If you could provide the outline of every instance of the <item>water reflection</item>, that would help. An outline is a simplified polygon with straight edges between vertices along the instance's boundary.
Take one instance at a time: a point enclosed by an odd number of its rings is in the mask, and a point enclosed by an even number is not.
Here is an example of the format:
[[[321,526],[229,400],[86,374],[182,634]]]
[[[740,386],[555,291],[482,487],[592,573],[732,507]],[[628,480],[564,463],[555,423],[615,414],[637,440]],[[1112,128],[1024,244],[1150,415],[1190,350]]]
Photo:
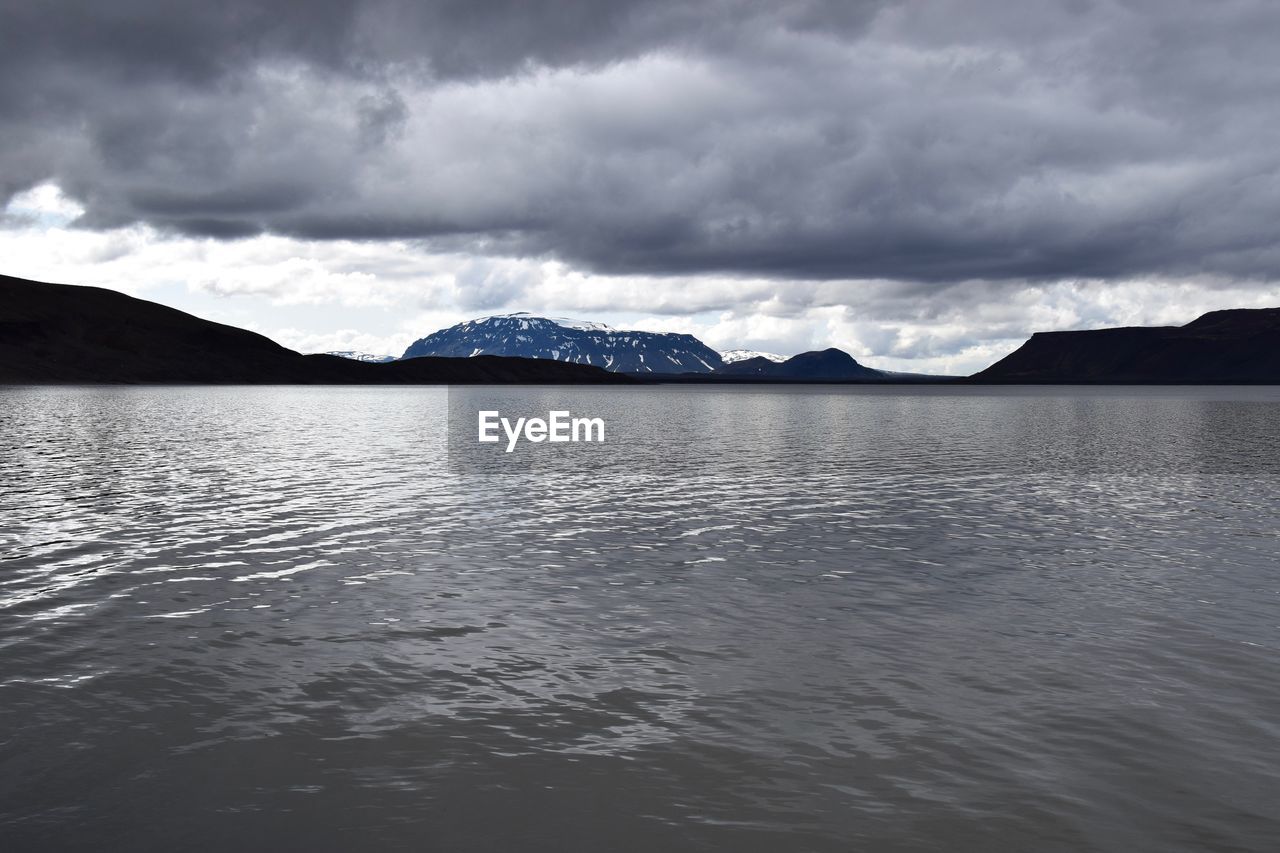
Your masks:
[[[486,389],[508,408],[556,406],[607,417],[611,441],[582,465],[571,452],[482,474],[449,464],[446,391],[435,389],[228,388],[0,389],[0,726],[0,832],[23,849],[222,847],[520,849],[1272,849],[1277,778],[1276,429],[1280,393],[1269,389]]]

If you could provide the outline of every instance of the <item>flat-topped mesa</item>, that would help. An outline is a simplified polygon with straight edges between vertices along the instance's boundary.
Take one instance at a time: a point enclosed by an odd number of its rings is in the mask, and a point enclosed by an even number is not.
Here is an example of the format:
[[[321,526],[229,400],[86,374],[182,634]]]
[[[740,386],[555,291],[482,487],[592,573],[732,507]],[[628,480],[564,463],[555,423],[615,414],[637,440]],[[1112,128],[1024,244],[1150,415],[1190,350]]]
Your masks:
[[[1039,332],[1008,356],[970,378],[977,382],[1016,383],[1280,383],[1280,308],[1235,309],[1210,312],[1181,327],[1128,327],[1081,331]]]
[[[416,341],[406,349],[403,358],[430,356],[471,357],[481,355],[496,355],[551,360],[601,367],[612,372],[633,373],[710,373],[724,365],[719,354],[692,335],[615,329],[601,323],[563,318],[542,317],[521,312],[470,320],[436,332]]]

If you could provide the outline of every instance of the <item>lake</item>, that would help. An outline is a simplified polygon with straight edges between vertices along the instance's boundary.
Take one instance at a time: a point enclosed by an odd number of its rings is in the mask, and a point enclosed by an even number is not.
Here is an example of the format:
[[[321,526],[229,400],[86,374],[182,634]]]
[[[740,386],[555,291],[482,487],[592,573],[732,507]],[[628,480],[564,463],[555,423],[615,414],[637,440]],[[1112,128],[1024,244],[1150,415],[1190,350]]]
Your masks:
[[[26,850],[851,851],[1275,851],[1280,833],[1280,388],[631,387],[627,388],[0,387],[0,848]],[[605,420],[606,443],[545,445],[476,460],[460,454],[471,422],[449,416],[469,404],[523,414],[560,408]]]

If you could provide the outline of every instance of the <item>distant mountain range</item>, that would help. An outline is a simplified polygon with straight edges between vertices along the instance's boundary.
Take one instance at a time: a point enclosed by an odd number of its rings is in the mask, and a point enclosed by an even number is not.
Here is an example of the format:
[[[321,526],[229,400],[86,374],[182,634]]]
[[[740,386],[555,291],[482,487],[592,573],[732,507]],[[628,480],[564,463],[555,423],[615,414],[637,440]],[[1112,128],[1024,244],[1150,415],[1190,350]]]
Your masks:
[[[709,373],[724,366],[720,354],[691,335],[617,330],[599,323],[533,316],[525,312],[472,320],[438,331],[411,344],[401,358],[428,356],[470,357],[486,354],[553,360],[600,367],[613,372],[634,373]]]
[[[886,373],[862,366],[846,353],[836,349],[806,353],[789,358],[770,353],[743,350],[715,351],[692,335],[615,329],[600,323],[560,318],[541,317],[522,312],[470,320],[434,333],[413,343],[405,352],[405,357],[432,356],[468,357],[483,354],[527,357],[601,366],[610,371],[638,374],[747,378],[787,381],[873,381],[885,379]]]
[[[802,353],[779,362],[766,356],[755,356],[726,365],[720,372],[728,376],[751,376],[770,379],[785,380],[837,381],[864,380],[878,381],[886,378],[886,372],[866,367],[841,350],[830,348],[826,350]]]
[[[970,378],[976,383],[1280,383],[1280,308],[1212,311],[1181,327],[1130,327],[1095,330],[1036,333],[1016,351]]]
[[[966,382],[976,384],[1041,383],[1280,383],[1280,308],[1214,311],[1182,327],[1144,327],[1036,333],[1016,351],[968,379],[890,373],[867,367],[837,348],[785,357],[739,350],[717,353],[691,335],[622,331],[595,323],[514,314],[461,323],[415,342],[400,360],[354,352],[302,355],[252,332],[203,320],[177,310],[105,289],[41,283],[0,275],[0,383],[102,382],[268,384],[538,383],[551,384],[652,381],[735,382]]]
[[[632,381],[591,366],[491,356],[473,359],[427,358],[372,364],[324,354],[301,355],[253,332],[203,320],[177,310],[106,289],[41,283],[0,275],[0,383],[186,383],[271,384],[615,383]]]

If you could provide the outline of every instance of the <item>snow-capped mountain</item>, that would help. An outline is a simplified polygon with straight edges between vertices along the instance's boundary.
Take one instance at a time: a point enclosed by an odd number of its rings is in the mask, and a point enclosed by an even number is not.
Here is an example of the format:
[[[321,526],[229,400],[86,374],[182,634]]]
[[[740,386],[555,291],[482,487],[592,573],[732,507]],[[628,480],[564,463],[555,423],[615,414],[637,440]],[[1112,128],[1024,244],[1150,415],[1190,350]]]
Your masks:
[[[352,360],[373,363],[383,363],[397,360],[394,356],[386,355],[378,355],[355,351],[329,351],[323,354],[336,356]]]
[[[753,358],[764,358],[773,362],[780,363],[787,360],[786,356],[765,352],[740,349],[724,351],[719,353],[725,365]]]
[[[646,373],[712,372],[723,366],[720,355],[691,335],[619,330],[594,322],[542,317],[521,312],[471,320],[431,334],[411,344],[401,358],[425,356],[468,357],[482,355],[495,355],[547,359],[593,365],[617,372]]]

